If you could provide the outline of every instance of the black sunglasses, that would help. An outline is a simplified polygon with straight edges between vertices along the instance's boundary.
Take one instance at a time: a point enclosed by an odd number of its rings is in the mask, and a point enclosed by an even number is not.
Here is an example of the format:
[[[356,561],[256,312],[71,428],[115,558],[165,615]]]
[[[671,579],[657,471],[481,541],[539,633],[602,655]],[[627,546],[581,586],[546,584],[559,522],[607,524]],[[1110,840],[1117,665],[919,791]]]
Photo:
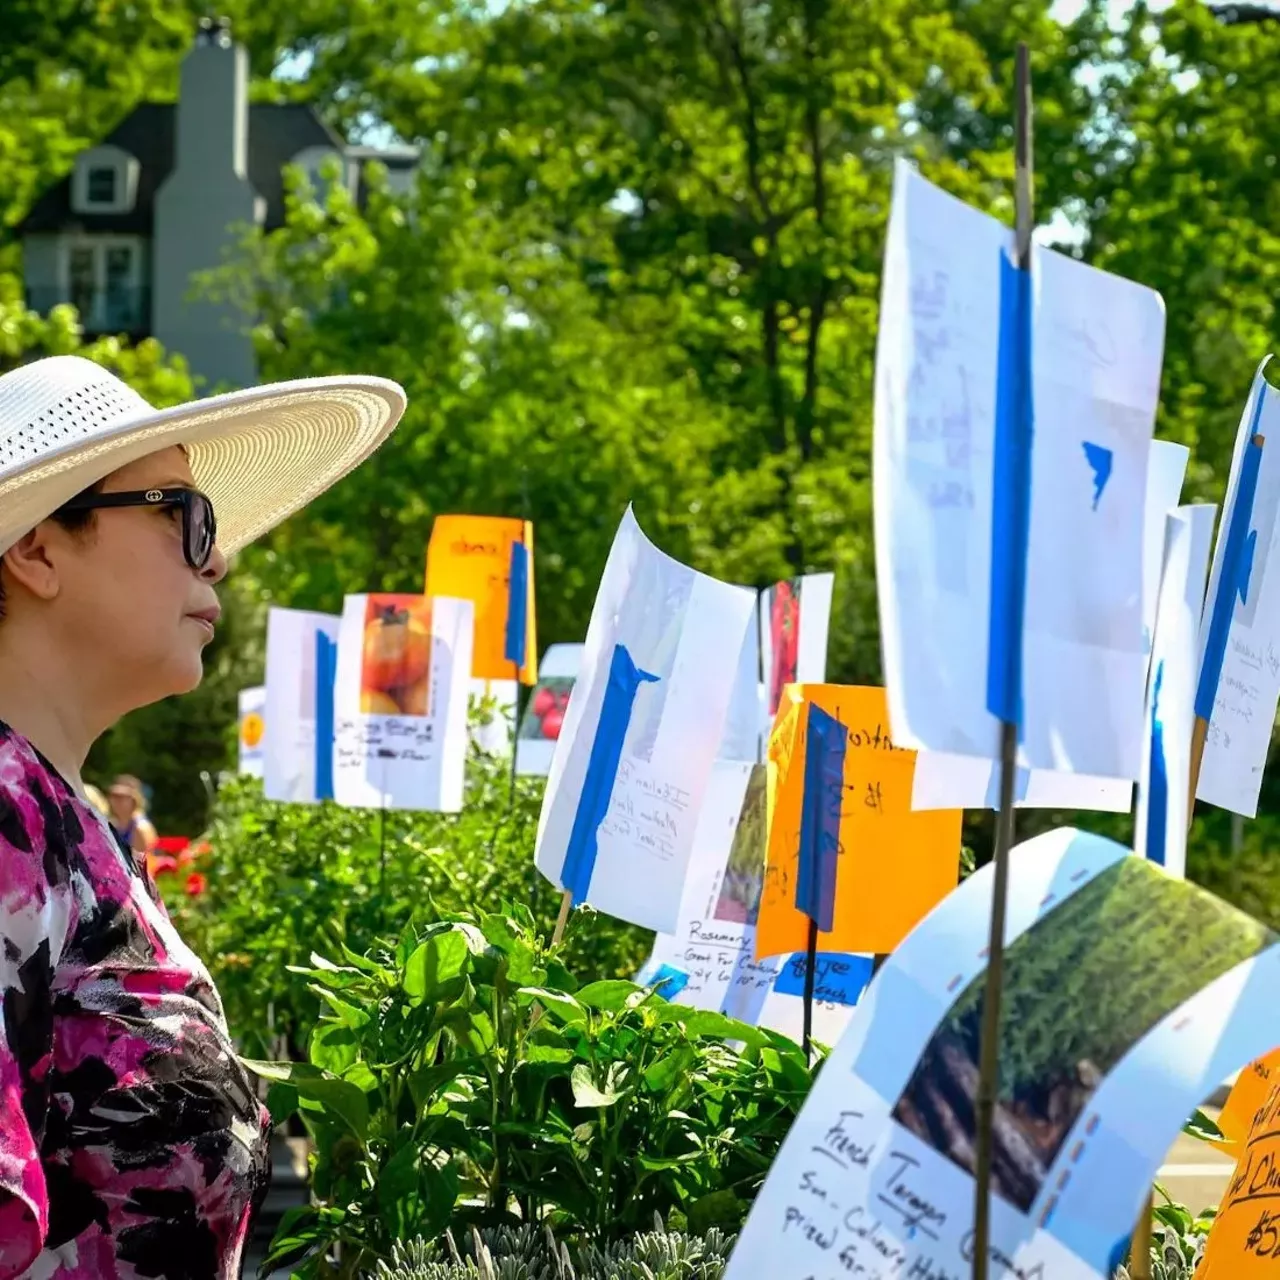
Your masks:
[[[148,490],[81,494],[63,505],[59,511],[78,512],[99,509],[137,506],[180,507],[182,512],[184,557],[192,570],[201,571],[207,566],[216,542],[216,519],[210,498],[196,490],[185,488],[153,488]]]

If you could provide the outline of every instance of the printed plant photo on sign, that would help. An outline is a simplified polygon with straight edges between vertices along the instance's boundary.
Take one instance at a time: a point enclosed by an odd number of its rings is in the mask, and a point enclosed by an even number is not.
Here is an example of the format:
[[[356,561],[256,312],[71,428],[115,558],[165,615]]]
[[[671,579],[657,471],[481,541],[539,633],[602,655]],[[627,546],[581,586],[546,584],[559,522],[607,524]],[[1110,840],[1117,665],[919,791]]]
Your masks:
[[[826,660],[835,575],[829,572],[805,575],[775,584],[761,592],[759,603],[759,636],[766,709],[769,725],[781,704],[786,685],[794,683],[822,683],[826,676]]]
[[[772,650],[772,660],[767,675],[770,712],[776,712],[785,685],[796,682],[798,675],[800,620],[800,584],[796,579],[780,583],[767,593],[768,606],[767,623]]]
[[[1139,1039],[1203,987],[1276,941],[1265,927],[1191,885],[1154,875],[1147,862],[1128,856],[1109,867],[1026,930],[1006,951],[999,1054],[1000,1088],[996,1109],[992,1190],[1023,1211],[1029,1210],[1066,1138],[1105,1077]],[[894,1111],[894,1120],[966,1171],[972,1174],[979,1053],[986,975],[982,972],[969,983],[934,1033]]]
[[[519,728],[518,737],[527,741],[553,743],[559,737],[570,695],[575,682],[573,677],[547,677],[540,680],[530,696]]]
[[[368,595],[365,619],[360,688],[360,710],[366,714],[424,716],[429,715],[429,679],[431,660],[431,600],[420,595]]]
[[[714,911],[717,920],[754,926],[757,921],[764,880],[767,816],[767,774],[764,768],[757,768],[751,773]]]

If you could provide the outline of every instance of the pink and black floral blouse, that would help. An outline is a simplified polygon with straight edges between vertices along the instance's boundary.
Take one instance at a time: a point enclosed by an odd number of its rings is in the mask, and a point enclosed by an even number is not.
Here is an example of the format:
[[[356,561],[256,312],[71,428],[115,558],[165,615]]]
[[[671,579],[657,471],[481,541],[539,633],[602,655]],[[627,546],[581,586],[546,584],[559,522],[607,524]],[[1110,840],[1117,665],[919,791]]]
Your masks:
[[[218,996],[204,967],[181,941],[146,880],[97,814],[26,740],[0,723],[0,1268],[0,1280],[132,1280],[137,1277],[195,1280],[239,1276],[246,1237],[268,1180],[269,1121],[231,1047]]]

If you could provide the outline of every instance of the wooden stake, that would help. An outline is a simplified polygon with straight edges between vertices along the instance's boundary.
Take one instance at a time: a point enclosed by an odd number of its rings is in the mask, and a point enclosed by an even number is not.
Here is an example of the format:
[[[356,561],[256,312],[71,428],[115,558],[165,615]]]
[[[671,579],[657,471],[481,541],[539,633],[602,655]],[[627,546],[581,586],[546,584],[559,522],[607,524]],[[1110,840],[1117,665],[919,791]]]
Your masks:
[[[551,942],[553,948],[559,945],[563,938],[572,905],[572,894],[570,890],[564,890],[562,897],[558,918],[554,930]]]
[[[996,821],[992,902],[980,1048],[979,1077],[975,1111],[975,1190],[973,1280],[987,1280],[990,1249],[990,1203],[994,1140],[994,1120],[998,1089],[998,1055],[1004,960],[1004,944],[1010,851],[1014,840],[1014,799],[1017,765],[1017,725],[1006,722],[1001,725],[1000,803]],[[1026,43],[1018,43],[1015,68],[1015,254],[1019,270],[1030,270],[1032,229],[1034,225],[1032,173],[1032,111],[1029,51]]]

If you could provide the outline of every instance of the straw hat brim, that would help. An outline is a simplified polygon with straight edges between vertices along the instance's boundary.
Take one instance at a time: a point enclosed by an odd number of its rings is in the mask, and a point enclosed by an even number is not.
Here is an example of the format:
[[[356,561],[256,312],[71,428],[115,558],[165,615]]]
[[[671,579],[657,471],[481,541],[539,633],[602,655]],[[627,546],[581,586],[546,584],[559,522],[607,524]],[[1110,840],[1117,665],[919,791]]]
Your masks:
[[[185,446],[196,486],[212,500],[218,523],[218,544],[227,555],[233,554],[306,505],[357,466],[383,442],[400,419],[406,405],[404,391],[394,382],[370,376],[299,380],[229,393],[167,409],[129,415],[89,438],[46,451],[33,461],[0,475],[0,555],[65,502],[128,463],[174,445]]]

